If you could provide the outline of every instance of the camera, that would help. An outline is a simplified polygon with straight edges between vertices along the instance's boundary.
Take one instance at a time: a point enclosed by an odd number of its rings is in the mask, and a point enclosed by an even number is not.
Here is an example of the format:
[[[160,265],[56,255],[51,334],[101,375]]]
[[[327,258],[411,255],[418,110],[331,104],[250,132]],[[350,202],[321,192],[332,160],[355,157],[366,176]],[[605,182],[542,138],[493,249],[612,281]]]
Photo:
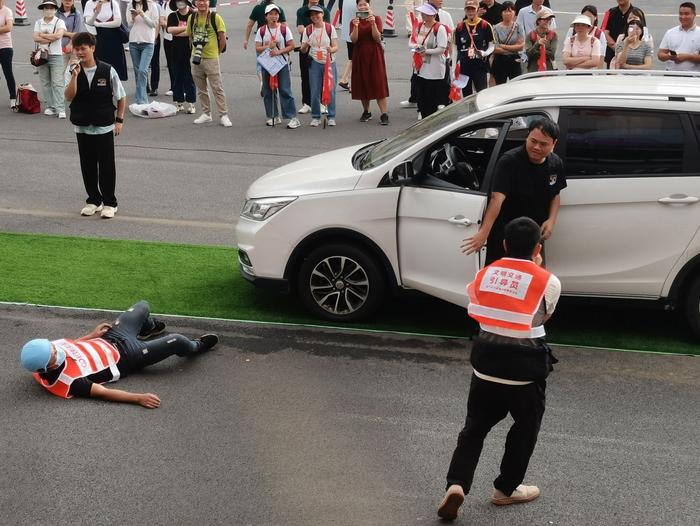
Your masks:
[[[357,12],[356,13],[356,17],[359,19],[367,19],[369,16],[369,11],[359,11]]]
[[[201,63],[202,57],[203,48],[207,41],[198,40],[193,42],[194,52],[193,51],[192,62],[193,64],[198,65]]]

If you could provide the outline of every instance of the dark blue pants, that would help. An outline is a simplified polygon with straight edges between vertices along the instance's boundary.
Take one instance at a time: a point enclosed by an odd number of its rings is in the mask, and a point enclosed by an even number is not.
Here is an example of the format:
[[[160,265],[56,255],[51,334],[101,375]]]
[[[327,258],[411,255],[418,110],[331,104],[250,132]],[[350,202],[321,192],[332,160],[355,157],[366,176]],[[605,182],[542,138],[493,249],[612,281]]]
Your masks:
[[[172,64],[173,74],[173,82],[172,86],[173,96],[173,100],[180,103],[185,102],[196,103],[196,87],[192,75],[189,60],[183,62],[173,60]]]
[[[16,85],[12,67],[13,52],[13,48],[4,48],[0,50],[0,63],[3,73],[6,77],[6,81],[10,97],[10,99],[16,99]]]
[[[104,339],[116,345],[121,357],[118,366],[121,373],[125,375],[161,361],[175,354],[184,356],[197,350],[197,343],[180,334],[169,334],[143,342],[137,338],[139,333],[146,332],[153,329],[154,322],[150,315],[150,310],[148,302],[141,300],[125,312],[119,315],[112,325],[111,329],[104,335]]]

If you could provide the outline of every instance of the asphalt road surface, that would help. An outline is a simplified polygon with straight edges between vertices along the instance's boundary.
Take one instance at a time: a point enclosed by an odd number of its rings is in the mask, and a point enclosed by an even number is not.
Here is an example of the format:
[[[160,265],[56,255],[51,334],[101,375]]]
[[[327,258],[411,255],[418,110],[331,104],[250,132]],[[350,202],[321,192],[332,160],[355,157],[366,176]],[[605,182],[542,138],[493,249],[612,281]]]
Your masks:
[[[156,392],[164,402],[157,410],[90,400],[60,400],[43,391],[18,364],[18,348],[29,337],[78,337],[112,316],[100,313],[1,306],[0,310],[2,402],[0,504],[3,524],[70,524],[383,525],[440,524],[434,511],[443,491],[445,473],[464,415],[469,375],[467,342],[383,334],[169,319],[171,328],[192,336],[211,330],[219,332],[223,342],[209,354],[193,360],[174,358],[115,384],[126,390]],[[467,497],[458,524],[499,525],[695,525],[700,514],[697,443],[700,412],[700,369],[697,358],[556,348],[560,362],[549,381],[547,411],[526,481],[540,485],[542,497],[530,504],[497,509],[488,502],[510,419],[498,425],[487,439],[471,495]]]
[[[234,245],[234,226],[250,183],[271,169],[311,155],[396,134],[416,121],[415,110],[401,109],[398,103],[408,97],[410,69],[404,20],[405,9],[396,3],[398,38],[387,38],[386,58],[390,88],[389,108],[391,126],[379,126],[377,108],[373,122],[359,123],[361,105],[342,89],[337,92],[338,126],[334,129],[308,128],[309,115],[301,118],[304,126],[296,130],[266,128],[252,48],[242,51],[243,31],[252,5],[228,5],[218,9],[229,29],[229,50],[222,58],[222,70],[233,127],[226,130],[216,123],[196,127],[190,114],[159,120],[145,120],[128,116],[122,136],[116,139],[119,211],[115,222],[78,216],[85,197],[79,170],[76,140],[69,122],[46,116],[12,114],[6,105],[4,79],[0,81],[0,230],[226,245]],[[677,24],[677,2],[647,0],[634,3],[647,10],[648,24],[658,46],[666,29]],[[16,82],[31,82],[39,89],[39,80],[27,60],[31,48],[32,25],[13,29]],[[580,9],[582,2],[555,0],[560,34]],[[462,14],[462,1],[448,0],[444,3],[456,20]],[[298,2],[280,1],[292,25]],[[300,79],[294,58],[292,85],[300,106]],[[128,100],[134,97],[133,71],[129,69],[130,80],[125,83]],[[32,2],[27,7],[32,24],[40,13]],[[160,94],[169,88],[166,70],[162,69]],[[346,54],[343,45],[338,54],[339,70],[345,66]],[[374,8],[383,15],[386,6],[380,1]],[[168,101],[162,94],[157,100]]]

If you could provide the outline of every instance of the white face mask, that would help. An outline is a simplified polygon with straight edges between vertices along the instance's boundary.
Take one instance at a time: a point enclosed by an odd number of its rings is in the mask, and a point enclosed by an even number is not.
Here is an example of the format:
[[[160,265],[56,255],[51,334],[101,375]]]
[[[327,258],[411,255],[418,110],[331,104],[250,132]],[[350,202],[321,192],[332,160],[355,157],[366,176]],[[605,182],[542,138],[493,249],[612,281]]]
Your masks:
[[[187,7],[187,3],[185,2],[177,2],[176,5],[177,8],[180,9],[185,9],[183,8]]]
[[[141,2],[138,2],[134,3],[134,8],[137,9],[137,10],[142,8],[142,4]]]
[[[56,11],[56,9],[54,8],[44,8],[43,11],[45,17],[52,17],[55,15]]]

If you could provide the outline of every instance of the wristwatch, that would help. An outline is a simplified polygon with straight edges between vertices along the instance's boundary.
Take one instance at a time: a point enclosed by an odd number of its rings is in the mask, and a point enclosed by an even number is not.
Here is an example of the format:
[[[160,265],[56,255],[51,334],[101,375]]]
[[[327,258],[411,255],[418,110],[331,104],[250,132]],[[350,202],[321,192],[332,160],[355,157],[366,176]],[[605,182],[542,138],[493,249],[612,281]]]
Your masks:
[[[115,122],[118,123],[123,123],[124,121],[124,119],[120,117],[116,116],[118,117],[115,117]]]

